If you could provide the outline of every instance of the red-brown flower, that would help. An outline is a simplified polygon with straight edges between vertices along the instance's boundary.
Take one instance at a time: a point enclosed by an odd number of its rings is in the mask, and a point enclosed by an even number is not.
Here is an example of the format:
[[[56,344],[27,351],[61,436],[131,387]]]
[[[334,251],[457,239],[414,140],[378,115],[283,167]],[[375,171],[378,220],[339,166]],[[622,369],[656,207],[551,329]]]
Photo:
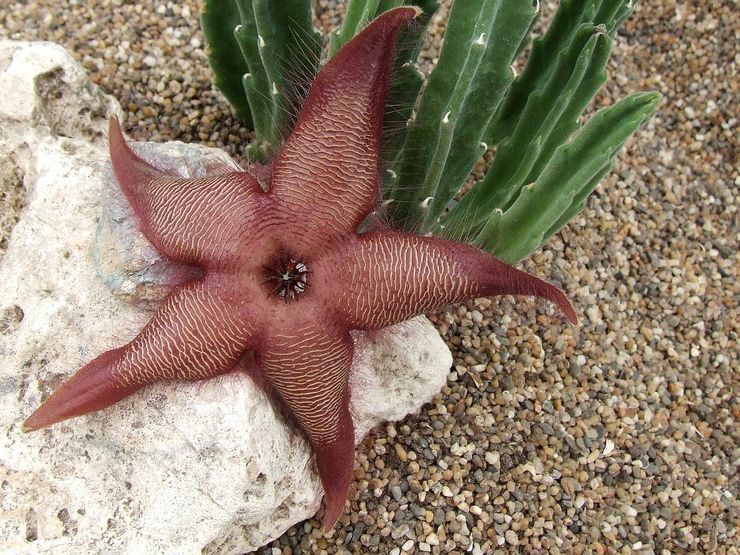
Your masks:
[[[149,384],[163,380],[201,380],[238,369],[249,373],[292,415],[312,444],[325,494],[325,527],[332,527],[342,510],[351,478],[354,458],[353,424],[349,411],[348,379],[354,353],[350,330],[375,330],[444,305],[476,297],[507,294],[540,296],[553,301],[573,322],[577,318],[565,295],[552,285],[509,266],[471,246],[389,230],[358,234],[357,228],[378,205],[380,179],[380,136],[397,31],[418,15],[415,8],[397,8],[378,18],[337,54],[316,77],[294,127],[274,161],[267,191],[249,173],[228,171],[195,180],[170,176],[139,158],[126,144],[116,119],[110,121],[110,152],[115,176],[138,217],[143,233],[159,251],[174,260],[203,268],[203,276],[176,288],[132,343],[102,354],[81,369],[24,422],[28,431],[109,406]]]

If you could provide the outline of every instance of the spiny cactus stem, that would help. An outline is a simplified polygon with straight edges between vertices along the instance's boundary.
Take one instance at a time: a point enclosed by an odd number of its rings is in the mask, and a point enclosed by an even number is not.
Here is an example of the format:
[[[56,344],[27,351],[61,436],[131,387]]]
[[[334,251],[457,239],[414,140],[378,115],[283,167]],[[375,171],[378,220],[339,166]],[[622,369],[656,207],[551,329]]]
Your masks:
[[[355,34],[366,25],[370,21],[375,17],[376,12],[378,8],[379,0],[367,0],[364,8],[359,22],[355,30]]]
[[[578,27],[585,23],[602,24],[606,27],[608,35],[613,36],[619,26],[633,10],[635,0],[561,0],[554,18],[545,35],[535,40],[528,60],[524,70],[513,84],[504,101],[491,121],[485,134],[489,143],[494,147],[512,134],[518,120],[530,94],[541,87],[550,77],[554,69],[557,56],[567,47]]]
[[[571,135],[578,130],[580,125],[579,118],[597,92],[607,80],[605,68],[611,52],[612,40],[606,33],[606,29],[602,24],[595,28],[596,43],[583,76],[561,113],[556,124],[549,133],[538,158],[524,182],[535,181],[558,147],[566,142]]]
[[[206,42],[206,51],[214,76],[214,83],[232,105],[238,117],[251,127],[253,123],[249,104],[245,96],[240,77],[249,70],[246,62],[240,54],[240,49],[236,38],[224,37],[225,33],[234,28],[240,20],[238,12],[232,5],[216,0],[204,0],[201,9],[201,24]]]
[[[277,62],[271,59],[271,52],[267,52],[266,43],[261,31],[262,25],[257,11],[255,11],[256,20],[258,35],[258,50],[266,75],[268,82],[270,113],[270,122],[269,131],[266,135],[267,139],[275,144],[279,142],[281,122],[285,119],[282,110],[280,94],[277,89],[276,80],[279,79]]]
[[[551,79],[542,88],[531,95],[512,135],[500,148],[484,180],[476,185],[455,208],[450,215],[450,224],[454,226],[464,225],[461,219],[477,221],[481,226],[493,209],[500,208],[506,210],[516,197],[543,153],[543,149],[561,117],[578,91],[589,67],[600,40],[609,40],[592,25],[584,25],[567,50],[558,57],[557,66],[551,75]]]
[[[438,132],[437,133],[438,139],[424,183],[420,188],[420,192],[425,191],[429,192],[424,201],[424,202],[435,201],[434,193],[438,188],[450,150],[454,133],[454,123],[450,120],[451,112],[447,112],[440,123]],[[422,206],[426,209],[422,226],[426,230],[428,223],[429,212],[422,202]]]
[[[449,110],[444,117],[439,132],[439,141],[432,158],[432,169],[428,174],[424,184],[421,189],[433,198],[432,207],[425,217],[424,228],[428,229],[448,202],[446,195],[439,194],[440,186],[443,174],[449,155],[459,114],[462,109],[478,70],[487,46],[486,33],[482,32],[472,45],[461,76],[454,90],[448,106]],[[450,123],[450,115],[455,113],[455,118]]]
[[[656,109],[661,95],[654,93],[634,93],[614,105],[597,112],[581,130],[571,142],[560,147],[536,182],[523,187],[516,201],[506,211],[494,210],[476,240],[477,244],[493,251],[495,255],[510,263],[514,263],[526,256],[582,209],[586,197],[610,168],[614,156],[628,138]]]
[[[456,2],[452,7],[440,59],[421,96],[417,124],[409,132],[400,158],[402,170],[397,188],[392,194],[400,201],[392,212],[397,224],[409,226],[423,217],[424,226],[435,226],[437,219],[462,184],[474,165],[479,152],[477,145],[481,140],[488,121],[502,97],[510,79],[507,73],[521,36],[525,34],[533,16],[531,2],[511,2],[504,0],[484,0],[480,3],[468,2]],[[438,124],[447,112],[451,112],[452,138],[441,175],[425,170],[434,164],[438,155],[446,149],[446,137],[441,136],[448,131]],[[432,195],[434,200],[425,216],[418,213],[419,200]],[[513,42],[498,39],[513,30],[515,37]]]
[[[260,140],[269,136],[269,131],[272,127],[271,114],[269,100],[261,90],[261,84],[252,73],[248,73],[243,76],[243,87],[250,106],[252,110],[254,125],[255,130]]]
[[[391,169],[387,169],[386,172],[385,187],[392,188],[396,184],[398,180],[398,176],[396,172]],[[394,199],[389,199],[384,202],[390,202]]]
[[[241,22],[234,30],[234,35],[248,69],[242,78],[242,86],[251,111],[255,130],[259,140],[268,139],[270,135],[271,123],[271,108],[269,100],[269,86],[266,74],[260,57],[257,31],[252,3],[250,0],[236,0]]]
[[[580,189],[573,195],[571,205],[563,213],[560,218],[551,225],[545,232],[542,237],[541,242],[543,242],[556,233],[572,219],[576,215],[582,211],[585,206],[585,202],[587,198],[595,189],[601,181],[611,170],[614,164],[613,159],[609,159],[600,169],[596,171],[593,178],[580,187]]]

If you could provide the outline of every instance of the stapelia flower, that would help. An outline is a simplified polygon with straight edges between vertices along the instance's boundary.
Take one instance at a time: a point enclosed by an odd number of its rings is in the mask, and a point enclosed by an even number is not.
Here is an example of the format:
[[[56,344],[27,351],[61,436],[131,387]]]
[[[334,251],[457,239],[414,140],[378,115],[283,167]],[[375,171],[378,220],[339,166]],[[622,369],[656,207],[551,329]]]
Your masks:
[[[380,229],[359,234],[358,227],[377,208],[379,200],[381,130],[397,32],[417,16],[416,8],[398,8],[379,17],[342,49],[316,76],[294,127],[274,160],[266,189],[249,173],[229,170],[196,180],[170,176],[138,157],[125,142],[116,119],[110,121],[110,152],[115,176],[139,220],[142,232],[158,250],[173,260],[202,268],[203,276],[177,287],[134,340],[124,346],[104,353],[79,370],[25,421],[25,429],[32,430],[109,406],[149,384],[163,380],[200,380],[236,370],[247,372],[295,419],[313,448],[325,495],[325,528],[333,526],[343,508],[351,478],[354,458],[354,432],[349,406],[348,380],[354,354],[350,330],[377,330],[438,307],[476,297],[507,294],[540,296],[554,302],[572,322],[577,318],[565,295],[552,285],[509,266],[476,248],[436,238]]]

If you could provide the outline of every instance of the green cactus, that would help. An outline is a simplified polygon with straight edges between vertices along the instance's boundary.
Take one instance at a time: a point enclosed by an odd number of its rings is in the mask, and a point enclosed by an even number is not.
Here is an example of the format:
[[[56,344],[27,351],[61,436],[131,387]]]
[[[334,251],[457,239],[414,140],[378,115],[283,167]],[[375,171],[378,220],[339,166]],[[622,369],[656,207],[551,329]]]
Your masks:
[[[581,116],[606,79],[605,69],[617,29],[632,12],[634,0],[562,0],[547,33],[535,40],[523,72],[517,77],[511,67],[528,45],[539,3],[528,0],[456,0],[451,8],[441,55],[433,71],[425,78],[416,64],[426,26],[439,6],[439,0],[348,0],[342,26],[330,35],[325,55],[329,58],[378,14],[401,5],[418,5],[422,10],[419,25],[400,38],[395,75],[389,94],[390,109],[386,116],[384,193],[390,221],[399,228],[441,234],[454,239],[471,241],[512,263],[530,254],[583,208],[585,200],[609,169],[622,144],[656,110],[657,94],[637,93],[598,113],[582,126]],[[311,0],[204,0],[202,22],[216,83],[241,117],[254,126],[258,138],[249,154],[259,157],[275,152],[292,122],[293,101],[301,95],[290,87],[309,79],[317,69],[323,38],[311,25]],[[497,149],[484,178],[461,196],[460,191],[476,162],[491,148]]]
[[[241,22],[238,11],[232,9],[231,3],[215,1],[205,1],[202,6],[201,19],[202,28],[208,45],[207,50],[209,63],[214,75],[214,84],[224,95],[231,104],[238,117],[244,120],[249,127],[253,125],[250,108],[242,83],[243,76],[249,71],[247,63],[240,53],[240,48],[236,38],[230,35]]]
[[[538,248],[572,218],[583,209],[586,198],[611,169],[614,156],[633,132],[654,112],[661,96],[656,93],[634,93],[610,107],[603,109],[593,116],[570,143],[559,146],[535,181],[523,187],[518,196],[506,210],[496,209],[489,215],[485,226],[475,240],[478,245],[493,252],[505,262],[516,263]]]
[[[510,67],[521,40],[525,35],[535,15],[531,2],[504,0],[482,0],[482,5],[471,2],[455,2],[449,17],[445,40],[439,61],[422,94],[414,122],[398,155],[398,184],[388,192],[392,217],[400,225],[408,228],[421,222],[423,230],[430,230],[435,219],[445,208],[484,151],[481,142],[489,119],[495,111],[513,77]],[[509,40],[499,40],[504,35]]]
[[[235,107],[237,115],[246,119],[251,116],[259,144],[267,150],[275,150],[290,127],[294,101],[299,100],[300,91],[293,90],[302,83],[307,83],[317,70],[323,42],[321,33],[313,28],[310,2],[303,0],[282,0],[278,3],[270,0],[204,0],[201,17],[204,35],[209,45],[209,60],[216,76],[215,83]],[[242,87],[241,95],[237,94],[237,80]]]
[[[511,134],[530,94],[541,87],[551,75],[554,70],[558,55],[566,48],[581,25],[587,23],[597,26],[602,25],[612,38],[619,27],[632,11],[634,2],[630,0],[562,0],[554,17],[545,35],[535,41],[525,69],[513,85],[500,109],[490,123],[487,135],[487,144],[494,146]]]
[[[587,23],[578,28],[569,45],[558,57],[549,78],[542,88],[531,93],[512,133],[500,146],[495,159],[485,178],[452,210],[446,221],[452,236],[456,236],[455,230],[463,226],[469,229],[471,222],[479,223],[496,208],[506,210],[523,186],[533,181],[558,147],[565,142],[578,127],[578,118],[605,79],[604,68],[610,52],[610,39],[603,33],[603,29]]]

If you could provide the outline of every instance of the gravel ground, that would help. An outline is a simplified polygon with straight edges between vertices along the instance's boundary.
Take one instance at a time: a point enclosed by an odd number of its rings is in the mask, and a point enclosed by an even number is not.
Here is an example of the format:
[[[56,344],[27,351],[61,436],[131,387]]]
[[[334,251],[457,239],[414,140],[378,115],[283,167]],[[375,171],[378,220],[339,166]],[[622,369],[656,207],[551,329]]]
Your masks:
[[[432,315],[456,358],[447,386],[421,413],[376,429],[358,450],[351,504],[333,533],[323,535],[315,518],[293,528],[261,552],[269,554],[328,553],[547,553],[740,553],[737,464],[740,460],[738,353],[738,138],[735,102],[738,97],[738,9],[734,0],[660,0],[640,3],[617,42],[610,70],[612,78],[597,102],[606,104],[636,89],[658,89],[666,96],[657,115],[627,147],[614,171],[591,198],[585,211],[525,265],[528,269],[563,285],[583,316],[579,326],[568,327],[539,303],[484,299]],[[194,1],[135,3],[118,0],[0,1],[0,36],[59,42],[71,50],[99,85],[122,101],[130,134],[136,139],[196,141],[224,148],[240,159],[248,132],[231,114],[227,103],[212,88]],[[0,222],[0,248],[24,199],[5,184]],[[337,22],[333,1],[321,0],[322,23],[328,28]],[[444,18],[433,25],[437,40],[426,50],[430,59],[436,54]],[[545,1],[546,14],[555,2]]]

